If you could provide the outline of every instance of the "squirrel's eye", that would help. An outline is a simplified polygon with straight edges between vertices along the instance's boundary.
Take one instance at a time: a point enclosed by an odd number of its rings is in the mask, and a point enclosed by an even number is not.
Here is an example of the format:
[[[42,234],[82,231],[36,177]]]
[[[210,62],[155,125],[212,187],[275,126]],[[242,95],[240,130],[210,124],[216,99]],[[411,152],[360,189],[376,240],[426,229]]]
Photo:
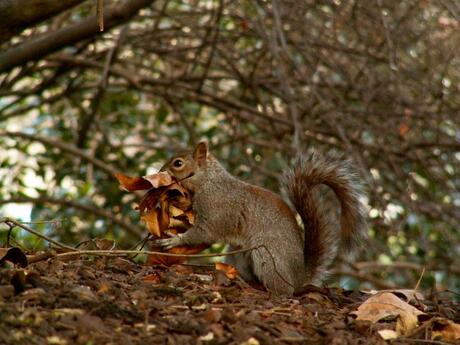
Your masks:
[[[178,159],[174,161],[173,162],[173,166],[177,168],[181,167],[183,165],[183,161],[179,159]]]

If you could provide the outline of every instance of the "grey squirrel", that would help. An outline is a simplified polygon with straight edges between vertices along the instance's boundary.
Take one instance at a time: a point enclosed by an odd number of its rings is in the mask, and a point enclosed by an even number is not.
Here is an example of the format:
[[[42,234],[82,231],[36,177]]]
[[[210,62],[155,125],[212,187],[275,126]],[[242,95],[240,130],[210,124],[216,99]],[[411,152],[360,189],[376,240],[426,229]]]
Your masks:
[[[366,236],[365,208],[360,200],[361,192],[360,184],[348,161],[338,161],[315,153],[309,156],[298,158],[293,170],[286,174],[285,181],[288,194],[291,201],[302,220],[305,231],[298,224],[295,214],[282,198],[269,190],[244,182],[231,175],[209,151],[207,142],[201,142],[192,150],[172,157],[161,169],[181,181],[185,188],[193,192],[192,207],[196,217],[195,224],[184,233],[170,238],[158,240],[155,243],[167,249],[175,246],[220,243],[230,244],[232,249],[242,249],[259,246],[256,250],[228,257],[229,262],[237,268],[244,279],[261,282],[270,291],[278,295],[292,295],[306,284],[317,284],[323,277],[327,267],[335,257],[338,249],[349,250]],[[340,205],[330,209],[318,193],[318,185],[326,185],[333,191]]]

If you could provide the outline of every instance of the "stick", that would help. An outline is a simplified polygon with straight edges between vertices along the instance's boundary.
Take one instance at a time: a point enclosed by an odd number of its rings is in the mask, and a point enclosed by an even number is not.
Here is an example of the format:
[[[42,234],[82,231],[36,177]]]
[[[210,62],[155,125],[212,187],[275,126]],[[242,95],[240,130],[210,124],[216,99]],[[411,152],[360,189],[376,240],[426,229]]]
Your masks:
[[[0,223],[4,223],[11,227],[11,223],[15,226],[19,227],[33,234],[38,237],[43,239],[61,248],[67,249],[73,251],[76,249],[74,247],[68,246],[50,238],[50,237],[46,236],[23,224],[16,220],[6,217],[1,219],[0,218]]]

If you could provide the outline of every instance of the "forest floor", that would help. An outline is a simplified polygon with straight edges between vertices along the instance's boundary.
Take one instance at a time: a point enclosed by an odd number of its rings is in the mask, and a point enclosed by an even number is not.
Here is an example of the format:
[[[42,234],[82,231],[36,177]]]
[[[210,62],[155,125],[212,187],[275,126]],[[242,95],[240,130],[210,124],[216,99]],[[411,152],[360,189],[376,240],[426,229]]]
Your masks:
[[[377,331],[395,327],[398,318],[387,317],[384,322],[359,321],[351,314],[371,295],[356,291],[344,291],[339,289],[317,288],[295,298],[277,298],[262,290],[255,289],[239,279],[229,279],[224,272],[210,268],[183,266],[175,266],[168,268],[141,265],[120,257],[99,257],[94,259],[76,257],[63,260],[56,258],[31,264],[25,269],[12,268],[0,268],[0,344],[235,344],[251,345],[264,344],[388,344]],[[410,334],[392,341],[392,344],[446,344],[445,340],[433,340],[432,334],[448,319],[460,323],[460,304],[452,302],[452,295],[438,294],[424,300],[424,320]]]

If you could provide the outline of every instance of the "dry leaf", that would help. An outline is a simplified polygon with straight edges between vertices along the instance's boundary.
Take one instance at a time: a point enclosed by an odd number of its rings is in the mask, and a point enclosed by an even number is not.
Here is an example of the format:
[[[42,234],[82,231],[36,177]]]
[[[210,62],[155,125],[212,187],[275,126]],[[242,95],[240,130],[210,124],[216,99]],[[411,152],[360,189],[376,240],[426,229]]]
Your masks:
[[[382,329],[384,330],[379,330],[378,333],[384,340],[392,340],[397,339],[398,335],[398,334],[396,331],[388,329]]]
[[[139,202],[138,209],[141,215],[141,219],[145,222],[148,229],[155,239],[164,238],[169,235],[182,233],[192,226],[194,220],[194,216],[191,209],[192,199],[192,194],[179,183],[174,183],[174,178],[165,172],[146,176],[142,178],[129,177],[122,174],[116,175],[123,187],[129,191],[143,189],[149,189]],[[156,264],[169,266],[186,261],[186,257],[172,257],[156,254],[149,254],[147,260],[149,264]],[[173,248],[167,251],[168,253],[181,254],[196,254],[208,247],[206,244],[192,247],[184,246]],[[163,249],[153,246],[151,251],[163,251]]]
[[[123,188],[128,191],[145,190],[152,188],[152,184],[148,181],[141,177],[131,177],[124,175],[120,173],[116,173],[115,176]]]
[[[181,215],[184,214],[184,211],[178,208],[173,205],[170,204],[169,207],[169,213],[171,217],[176,217]]]
[[[400,313],[398,318],[396,322],[396,330],[397,334],[402,335],[408,334],[416,328],[417,328],[418,324],[418,320],[417,315],[414,314],[410,312],[402,312],[404,313]]]
[[[186,257],[179,256],[173,257],[152,254],[148,256],[147,262],[151,265],[162,265],[169,266],[182,263],[186,260]],[[203,244],[196,246],[192,247],[186,246],[178,246],[170,249],[166,251],[167,253],[178,254],[196,254],[200,252],[209,247],[208,245]],[[162,250],[156,247],[152,247],[152,250],[160,251]]]
[[[166,193],[167,193],[170,204],[180,209],[185,211],[191,208],[192,200],[191,193],[178,183],[170,185]]]
[[[238,271],[234,266],[228,264],[222,263],[215,263],[215,267],[216,269],[221,271],[224,272],[228,279],[235,279],[239,272]]]
[[[145,276],[141,279],[145,282],[148,282],[157,284],[160,283],[161,279],[160,275],[156,272],[153,273]]]
[[[158,218],[158,210],[156,209],[152,209],[149,211],[141,215],[141,219],[146,222],[147,227],[149,231],[154,237],[159,238],[160,238],[162,233],[160,229],[160,226]]]
[[[432,340],[439,339],[449,342],[454,342],[460,340],[460,324],[454,323],[453,321],[446,319],[436,319],[434,323],[432,335]]]
[[[159,198],[160,198],[162,193],[166,190],[166,187],[161,187],[158,189],[150,189],[143,197],[139,202],[138,211],[143,212],[156,208],[159,202]]]
[[[184,222],[184,221],[183,217],[171,217],[169,221],[169,227],[176,228],[186,229],[190,227],[190,225]],[[169,228],[168,230],[170,230]]]
[[[143,179],[149,181],[153,187],[154,188],[159,188],[159,187],[171,185],[173,181],[172,177],[166,172],[160,172],[155,174],[144,176],[143,175]]]
[[[166,194],[162,194],[160,197],[160,215],[159,219],[160,227],[161,230],[165,230],[168,229],[170,221],[169,208],[169,202]]]
[[[370,297],[359,307],[357,311],[350,313],[357,316],[357,320],[365,320],[374,323],[391,316],[398,317],[396,328],[396,332],[399,334],[406,334],[416,328],[418,321],[418,315],[427,315],[414,307],[403,301],[392,293],[387,292],[383,292]]]
[[[107,293],[110,289],[110,285],[106,282],[102,282],[99,287],[99,288],[97,292],[98,294],[102,294]]]
[[[383,290],[379,290],[363,291],[364,293],[374,295],[379,293],[388,292],[392,293],[399,297],[403,296],[406,302],[410,302],[414,300],[416,300],[420,301],[425,299],[422,293],[413,289],[387,289]]]
[[[186,212],[185,213],[186,217],[187,216],[189,223],[193,225],[195,222],[195,217],[192,211],[188,211]]]

